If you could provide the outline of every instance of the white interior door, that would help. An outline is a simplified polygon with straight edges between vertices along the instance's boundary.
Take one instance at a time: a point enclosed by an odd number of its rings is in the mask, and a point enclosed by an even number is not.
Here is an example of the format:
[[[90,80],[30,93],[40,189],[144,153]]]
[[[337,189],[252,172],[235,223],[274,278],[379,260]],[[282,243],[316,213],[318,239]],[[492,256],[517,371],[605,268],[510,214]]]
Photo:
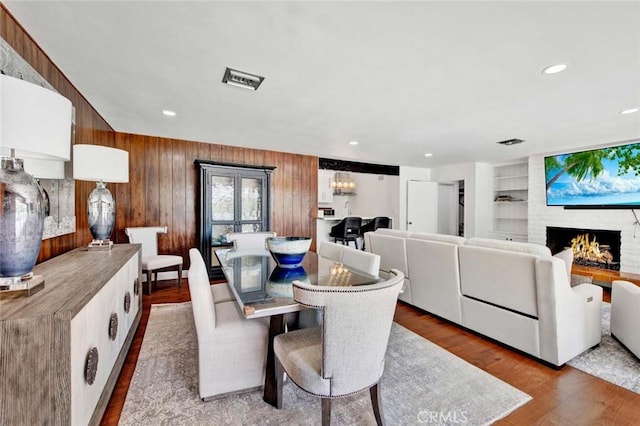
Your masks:
[[[438,183],[425,181],[411,181],[407,181],[407,225],[406,230],[414,232],[427,232],[434,233],[438,232]]]

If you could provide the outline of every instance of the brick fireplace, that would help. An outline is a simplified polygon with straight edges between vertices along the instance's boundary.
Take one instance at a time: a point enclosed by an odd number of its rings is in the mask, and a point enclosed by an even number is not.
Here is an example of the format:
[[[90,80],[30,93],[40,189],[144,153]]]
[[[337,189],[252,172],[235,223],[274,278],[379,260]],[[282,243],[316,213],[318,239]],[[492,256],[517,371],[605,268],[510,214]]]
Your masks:
[[[620,252],[621,232],[608,230],[553,227],[547,227],[547,245],[553,254],[561,251],[568,247],[572,248],[574,255],[574,264],[587,267],[618,271],[620,268]]]

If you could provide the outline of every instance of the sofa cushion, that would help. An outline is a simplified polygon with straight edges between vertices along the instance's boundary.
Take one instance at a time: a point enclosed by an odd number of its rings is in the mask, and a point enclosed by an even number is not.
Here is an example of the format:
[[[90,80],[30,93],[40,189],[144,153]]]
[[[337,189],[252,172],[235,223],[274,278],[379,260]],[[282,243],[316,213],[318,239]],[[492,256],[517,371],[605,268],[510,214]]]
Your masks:
[[[419,232],[411,234],[410,238],[426,240],[435,241],[453,244],[458,245],[462,245],[466,243],[467,239],[463,237],[451,235],[441,234],[428,233],[424,232]]]
[[[459,248],[461,291],[463,295],[536,318],[538,318],[535,261],[542,256],[514,251],[502,250],[465,244]]]
[[[527,253],[547,257],[551,257],[550,248],[537,244],[502,240],[474,237],[467,240],[466,245],[498,249],[503,250],[507,250],[515,252]]]
[[[397,237],[408,238],[411,234],[411,232],[407,231],[393,229],[385,228],[378,228],[375,232],[376,234],[389,235]]]

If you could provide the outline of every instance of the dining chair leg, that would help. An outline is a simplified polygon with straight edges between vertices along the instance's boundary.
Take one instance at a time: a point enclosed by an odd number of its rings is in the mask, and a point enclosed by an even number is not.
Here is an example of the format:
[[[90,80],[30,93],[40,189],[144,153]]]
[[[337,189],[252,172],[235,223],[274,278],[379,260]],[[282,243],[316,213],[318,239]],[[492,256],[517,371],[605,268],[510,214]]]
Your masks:
[[[382,426],[384,424],[383,421],[384,416],[382,410],[381,394],[379,393],[378,383],[374,384],[369,390],[375,419],[378,426]]]
[[[322,426],[330,426],[331,420],[331,407],[332,399],[330,398],[322,398]]]
[[[146,271],[147,279],[146,277],[147,285],[147,294],[150,295],[151,295],[152,291],[152,271],[148,271],[150,270]]]
[[[279,359],[275,356],[275,365],[276,385],[276,389],[277,403],[276,408],[281,409],[283,405],[283,383],[285,371]]]

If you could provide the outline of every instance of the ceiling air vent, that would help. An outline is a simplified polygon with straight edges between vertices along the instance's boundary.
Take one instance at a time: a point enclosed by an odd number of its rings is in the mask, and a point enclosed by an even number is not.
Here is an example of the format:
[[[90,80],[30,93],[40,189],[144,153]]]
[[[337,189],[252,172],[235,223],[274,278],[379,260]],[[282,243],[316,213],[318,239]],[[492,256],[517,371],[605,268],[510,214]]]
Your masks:
[[[525,141],[521,139],[513,138],[515,139],[511,139],[497,142],[497,143],[502,145],[509,146],[522,143]]]
[[[222,82],[227,84],[252,90],[256,91],[264,79],[264,77],[256,75],[233,69],[227,67],[223,78]]]

